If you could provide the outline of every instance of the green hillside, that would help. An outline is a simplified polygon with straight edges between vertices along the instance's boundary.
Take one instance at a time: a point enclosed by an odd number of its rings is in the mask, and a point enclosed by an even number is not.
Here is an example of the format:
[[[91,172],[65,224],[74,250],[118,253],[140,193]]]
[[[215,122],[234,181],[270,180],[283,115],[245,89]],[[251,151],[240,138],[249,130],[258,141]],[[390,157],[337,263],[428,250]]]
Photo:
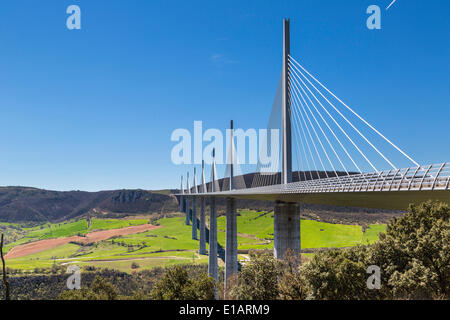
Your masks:
[[[386,225],[372,225],[363,232],[361,226],[357,225],[334,224],[308,220],[301,220],[301,244],[303,249],[333,247],[345,247],[352,246],[363,243],[370,243],[378,239],[378,233],[385,231]],[[238,232],[261,239],[270,240],[270,245],[240,245],[238,249],[263,248],[269,248],[273,247],[273,213],[261,212],[242,210],[237,218]],[[226,226],[226,220],[225,216],[218,217],[218,230],[225,232]]]
[[[149,223],[148,219],[92,219],[91,226],[89,229],[86,219],[80,219],[82,220],[71,221],[67,221],[59,223],[50,223],[34,227],[26,228],[21,228],[22,233],[22,237],[16,241],[9,243],[5,246],[5,252],[17,245],[39,240],[55,238],[68,237],[76,235],[83,235],[89,232],[104,230],[116,229],[121,228]]]
[[[70,243],[56,247],[52,249],[26,256],[7,260],[7,267],[16,269],[31,270],[38,268],[48,268],[55,264],[63,264],[74,263],[78,265],[91,265],[101,267],[115,268],[126,271],[132,271],[131,265],[135,263],[135,268],[144,269],[150,269],[159,266],[181,263],[207,263],[208,257],[198,255],[198,240],[191,240],[191,226],[185,225],[183,216],[158,219],[157,222],[161,228],[136,234],[131,234],[113,238],[88,245]],[[385,230],[385,225],[372,225],[363,232],[362,227],[357,225],[333,224],[309,220],[301,220],[301,233],[302,249],[333,247],[346,247],[374,241],[378,238],[378,233]],[[63,237],[86,233],[95,230],[112,229],[147,223],[145,219],[126,220],[122,219],[93,219],[91,228],[87,229],[87,221],[83,220],[47,225],[39,227],[29,228],[25,237],[8,245],[8,248],[33,240],[46,239],[54,237]],[[265,249],[273,247],[273,213],[241,210],[237,219],[238,227],[238,249]],[[225,249],[225,217],[221,215],[218,219],[218,242]]]

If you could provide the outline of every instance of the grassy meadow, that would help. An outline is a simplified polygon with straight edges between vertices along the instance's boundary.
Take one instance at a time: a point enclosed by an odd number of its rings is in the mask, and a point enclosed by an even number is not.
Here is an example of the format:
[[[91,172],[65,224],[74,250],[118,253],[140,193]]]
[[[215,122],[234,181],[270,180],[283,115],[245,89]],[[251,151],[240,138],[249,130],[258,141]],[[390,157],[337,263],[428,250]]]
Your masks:
[[[56,264],[63,265],[72,263],[81,266],[91,266],[112,268],[124,271],[130,272],[136,269],[140,270],[180,263],[207,263],[209,257],[198,254],[198,240],[191,240],[191,226],[185,226],[183,215],[169,218],[162,218],[157,221],[161,228],[140,233],[121,236],[87,245],[76,243],[69,243],[55,247],[51,249],[26,256],[7,260],[7,268],[36,272],[41,268],[49,268]],[[354,225],[333,224],[309,220],[301,220],[301,241],[303,249],[338,247],[345,247],[374,242],[378,237],[378,233],[385,231],[386,225],[371,225],[363,232],[362,226]],[[86,220],[70,221],[61,223],[49,224],[23,229],[24,234],[22,238],[6,245],[6,250],[23,243],[45,239],[82,235],[93,231],[115,229],[148,223],[148,219],[93,219],[89,228]],[[238,249],[242,250],[253,249],[268,249],[273,248],[273,213],[240,210],[237,218],[238,228]],[[218,242],[225,249],[225,217],[221,215],[218,219]]]

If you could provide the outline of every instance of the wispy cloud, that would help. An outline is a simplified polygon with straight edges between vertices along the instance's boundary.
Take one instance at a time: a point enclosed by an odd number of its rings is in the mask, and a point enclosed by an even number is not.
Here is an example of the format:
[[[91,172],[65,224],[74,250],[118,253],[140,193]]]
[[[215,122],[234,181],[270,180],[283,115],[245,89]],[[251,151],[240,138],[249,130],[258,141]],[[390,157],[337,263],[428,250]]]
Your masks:
[[[223,54],[219,53],[215,53],[210,56],[209,60],[217,64],[233,64],[238,62],[235,60],[230,59],[226,56]]]
[[[398,0],[393,0],[388,6],[386,9],[387,10]]]

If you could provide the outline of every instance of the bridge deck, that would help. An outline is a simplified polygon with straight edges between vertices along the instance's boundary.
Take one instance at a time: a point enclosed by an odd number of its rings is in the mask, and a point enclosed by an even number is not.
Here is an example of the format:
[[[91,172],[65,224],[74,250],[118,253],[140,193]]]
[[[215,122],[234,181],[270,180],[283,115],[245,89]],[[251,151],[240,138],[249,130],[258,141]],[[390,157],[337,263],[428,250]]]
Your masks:
[[[210,193],[199,193],[195,196],[206,196],[229,197],[264,200],[298,202],[333,205],[406,210],[409,203],[425,201],[429,199],[439,200],[450,203],[450,163],[441,164],[362,174],[296,182],[283,185],[273,185],[262,187]]]

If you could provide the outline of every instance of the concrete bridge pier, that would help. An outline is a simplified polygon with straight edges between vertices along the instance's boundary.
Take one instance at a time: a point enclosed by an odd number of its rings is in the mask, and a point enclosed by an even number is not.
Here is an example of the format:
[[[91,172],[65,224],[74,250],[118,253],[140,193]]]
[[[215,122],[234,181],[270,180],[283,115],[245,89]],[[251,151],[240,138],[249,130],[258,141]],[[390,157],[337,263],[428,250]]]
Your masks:
[[[206,238],[205,217],[206,197],[201,197],[200,202],[200,222],[199,231],[200,235],[199,246],[199,254],[205,255],[207,253],[206,250]]]
[[[237,225],[236,204],[235,199],[231,198],[226,198],[226,231],[225,266],[225,288],[227,288],[227,284],[228,280],[233,274],[237,274],[238,270],[237,247]]]
[[[291,249],[296,256],[299,256],[301,247],[300,230],[300,206],[296,203],[277,202],[275,206],[274,215],[274,255],[276,259],[284,259],[287,250]]]
[[[192,238],[193,240],[197,240],[197,198],[195,195],[192,200],[192,209],[191,213],[192,227]]]
[[[190,200],[187,196],[186,199],[186,205],[185,210],[186,216],[185,223],[186,225],[190,225]]]
[[[184,202],[184,198],[185,197],[181,196],[179,198],[179,208],[180,212],[184,212],[184,208],[185,204]]]
[[[180,212],[184,212],[185,210],[185,200],[183,194],[184,194],[183,181],[183,176],[181,176],[181,180],[180,191],[181,195],[179,197],[179,202]]]
[[[218,261],[217,230],[217,219],[216,204],[216,200],[213,196],[210,199],[210,213],[209,246],[209,255],[208,274],[217,281],[218,279]]]

